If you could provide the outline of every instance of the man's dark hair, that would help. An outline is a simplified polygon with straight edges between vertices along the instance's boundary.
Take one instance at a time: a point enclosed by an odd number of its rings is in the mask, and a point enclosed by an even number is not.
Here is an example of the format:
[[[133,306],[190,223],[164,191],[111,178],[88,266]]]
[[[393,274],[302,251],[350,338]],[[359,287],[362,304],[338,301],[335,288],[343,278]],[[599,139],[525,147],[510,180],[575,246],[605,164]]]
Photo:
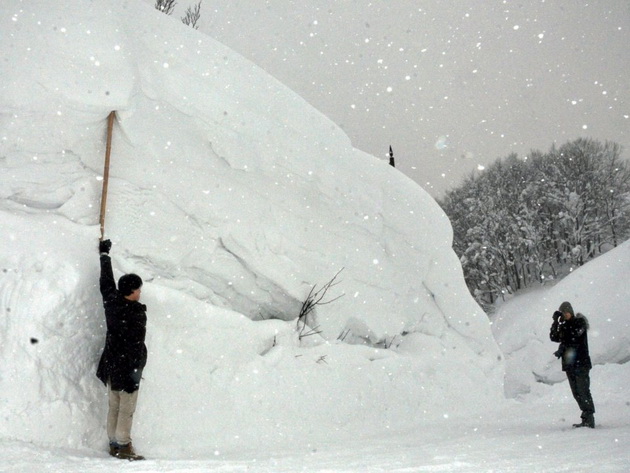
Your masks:
[[[123,296],[128,296],[132,294],[135,290],[141,288],[143,283],[141,278],[135,274],[132,273],[121,276],[118,282],[118,288],[120,292]]]

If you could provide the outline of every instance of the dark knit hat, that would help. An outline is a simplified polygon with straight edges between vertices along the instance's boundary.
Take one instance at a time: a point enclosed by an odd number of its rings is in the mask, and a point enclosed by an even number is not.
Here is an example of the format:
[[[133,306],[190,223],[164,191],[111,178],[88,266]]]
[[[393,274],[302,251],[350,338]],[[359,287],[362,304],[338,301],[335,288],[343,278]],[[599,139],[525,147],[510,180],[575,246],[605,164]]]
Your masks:
[[[118,288],[120,292],[123,296],[127,296],[132,294],[135,290],[141,288],[143,283],[141,278],[135,274],[132,273],[121,276],[118,282]]]
[[[559,308],[559,311],[563,313],[567,312],[571,313],[572,316],[576,315],[575,314],[571,304],[570,303],[565,301],[565,302],[562,303]]]

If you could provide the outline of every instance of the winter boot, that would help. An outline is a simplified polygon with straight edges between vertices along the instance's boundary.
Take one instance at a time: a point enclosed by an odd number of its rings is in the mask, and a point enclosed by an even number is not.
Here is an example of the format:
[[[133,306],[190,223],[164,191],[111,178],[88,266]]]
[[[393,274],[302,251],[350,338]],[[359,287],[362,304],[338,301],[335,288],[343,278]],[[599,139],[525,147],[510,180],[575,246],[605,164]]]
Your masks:
[[[582,415],[582,419],[581,423],[577,424],[573,424],[573,427],[578,428],[586,427],[591,428],[595,428],[594,414],[590,413],[583,413]]]
[[[136,454],[131,443],[124,445],[119,445],[117,450],[113,456],[120,459],[125,459],[131,461],[143,460],[146,458],[142,456],[137,454]]]
[[[116,457],[120,447],[116,442],[110,442],[109,445],[109,454],[112,456]]]

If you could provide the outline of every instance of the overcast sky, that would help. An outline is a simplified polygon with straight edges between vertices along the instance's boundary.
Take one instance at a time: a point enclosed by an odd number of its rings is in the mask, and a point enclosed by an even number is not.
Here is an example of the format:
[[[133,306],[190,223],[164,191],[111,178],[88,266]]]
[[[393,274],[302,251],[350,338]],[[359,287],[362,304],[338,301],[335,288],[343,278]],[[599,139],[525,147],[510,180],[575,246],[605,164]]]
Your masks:
[[[286,0],[203,0],[199,29],[247,57],[295,91],[344,129],[356,147],[385,160],[390,143],[394,149],[398,168],[438,197],[474,170],[516,151],[522,157],[532,149],[547,150],[554,143],[561,144],[582,136],[618,142],[626,148],[624,156],[630,157],[630,2],[626,0],[519,0],[470,0],[320,0],[309,2]],[[195,0],[179,0],[173,17],[180,17]]]

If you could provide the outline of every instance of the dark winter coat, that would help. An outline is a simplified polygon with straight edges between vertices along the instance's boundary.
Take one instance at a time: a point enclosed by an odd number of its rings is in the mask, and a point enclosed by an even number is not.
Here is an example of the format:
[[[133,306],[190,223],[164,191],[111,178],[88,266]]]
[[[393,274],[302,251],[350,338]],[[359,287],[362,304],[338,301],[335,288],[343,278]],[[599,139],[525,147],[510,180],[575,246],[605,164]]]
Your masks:
[[[588,328],[588,321],[582,314],[578,313],[565,322],[563,319],[558,320],[554,320],[550,330],[550,337],[551,341],[560,343],[560,347],[557,354],[562,357],[562,371],[568,371],[582,368],[591,370],[592,366],[589,351],[587,334]]]
[[[131,393],[138,389],[142,372],[147,360],[147,351],[145,343],[146,325],[146,306],[140,302],[127,300],[116,288],[110,259],[108,255],[102,254],[100,258],[101,269],[100,284],[100,289],[103,299],[107,328],[105,346],[97,370],[97,376],[104,384],[111,382],[111,389],[115,391],[123,391]]]

